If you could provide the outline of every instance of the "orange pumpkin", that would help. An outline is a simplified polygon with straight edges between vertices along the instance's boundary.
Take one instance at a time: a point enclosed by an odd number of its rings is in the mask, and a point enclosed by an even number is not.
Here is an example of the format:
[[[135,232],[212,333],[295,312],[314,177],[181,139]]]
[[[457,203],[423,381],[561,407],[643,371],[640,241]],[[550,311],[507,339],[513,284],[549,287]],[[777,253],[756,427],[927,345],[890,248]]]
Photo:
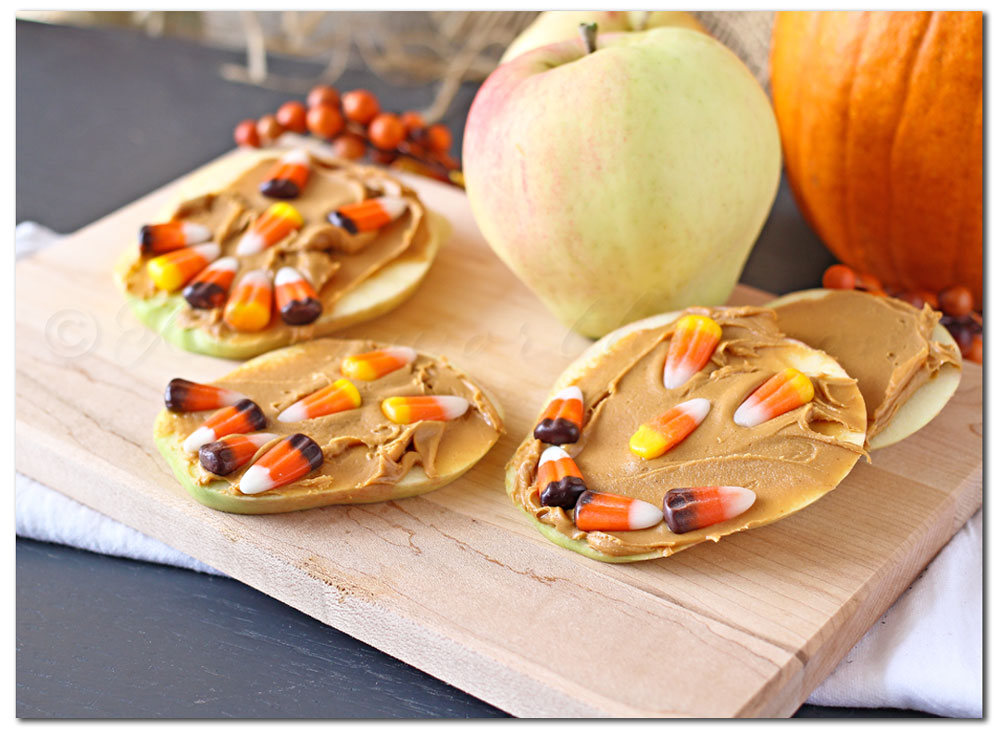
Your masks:
[[[982,13],[976,12],[778,12],[772,35],[771,64],[772,95],[781,134],[788,181],[803,213],[832,252],[844,263],[878,277],[887,287],[937,291],[954,284],[966,285],[974,294],[977,308],[982,303]]]

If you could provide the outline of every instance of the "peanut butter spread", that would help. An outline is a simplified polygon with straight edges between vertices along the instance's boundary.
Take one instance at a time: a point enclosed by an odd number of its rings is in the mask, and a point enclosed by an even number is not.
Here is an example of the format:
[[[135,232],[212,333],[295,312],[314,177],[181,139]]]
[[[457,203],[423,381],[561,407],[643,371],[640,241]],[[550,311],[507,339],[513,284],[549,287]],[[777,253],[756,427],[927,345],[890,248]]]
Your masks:
[[[848,290],[833,290],[819,299],[801,299],[776,307],[779,328],[787,335],[832,355],[852,377],[856,378],[867,408],[869,440],[885,428],[901,406],[918,389],[947,367],[961,367],[961,357],[954,345],[934,341],[931,337],[941,315],[925,304],[923,311],[897,299]]]
[[[264,211],[276,201],[261,194],[259,188],[281,154],[276,152],[273,159],[265,159],[252,166],[224,189],[182,202],[171,217],[205,225],[213,232],[212,240],[220,243],[222,256],[237,256],[239,263],[236,283],[245,272],[261,268],[275,272],[283,266],[295,267],[312,282],[322,303],[324,312],[329,312],[336,301],[390,263],[405,258],[421,258],[432,241],[425,211],[415,192],[376,168],[342,163],[311,156],[311,173],[302,194],[289,201],[304,218],[304,226],[258,254],[238,256],[234,251],[242,235]],[[384,228],[354,235],[328,222],[327,214],[339,207],[379,195],[401,195],[408,202],[408,211]],[[182,311],[178,324],[186,328],[200,328],[216,336],[232,332],[222,318],[223,308],[199,310],[188,307]],[[125,276],[125,288],[129,294],[142,298],[162,296],[149,277],[145,264],[150,257],[137,256]],[[313,325],[291,326],[275,315],[265,331],[280,328],[292,329],[295,341],[312,338]]]
[[[274,418],[291,404],[341,378],[340,365],[343,358],[382,347],[370,341],[318,339],[254,362],[219,379],[214,384],[238,391],[258,404],[268,420],[263,430],[282,438],[295,433],[305,433],[323,449],[323,465],[295,483],[273,490],[292,500],[320,492],[336,497],[336,502],[370,502],[400,497],[396,487],[413,468],[421,468],[424,474],[409,478],[437,480],[456,476],[480,459],[498,439],[503,427],[497,410],[481,390],[446,361],[421,354],[411,363],[374,381],[352,380],[362,397],[358,408],[287,424]],[[389,421],[379,408],[383,399],[393,396],[418,396],[423,395],[453,395],[465,397],[471,405],[463,415],[451,421],[421,421],[403,426]],[[210,413],[164,413],[157,427],[158,437],[185,438],[202,424]],[[239,495],[236,485],[247,466],[223,477],[209,473],[199,464],[198,454],[187,455],[196,484],[204,486],[222,480],[231,494]],[[271,443],[263,446],[260,453],[271,447]]]
[[[616,532],[580,531],[564,508],[542,506],[534,483],[537,462],[545,445],[532,437],[523,442],[511,461],[517,469],[512,498],[535,518],[571,539],[582,539],[602,554],[619,556],[655,553],[667,555],[704,540],[716,541],[723,535],[771,522],[807,505],[837,485],[859,459],[865,427],[865,407],[854,379],[819,372],[827,366],[839,371],[828,357],[784,337],[778,328],[774,311],[753,307],[691,308],[685,312],[710,316],[722,327],[722,338],[708,364],[686,384],[670,391],[663,386],[663,367],[675,323],[631,333],[615,342],[574,381],[584,395],[584,426],[578,443],[563,445],[578,466],[589,490],[629,496],[661,507],[666,492],[672,488],[729,484],[749,488],[757,494],[752,508],[735,518],[684,534],[673,534],[663,522],[650,529]],[[815,388],[815,400],[753,428],[740,427],[732,417],[744,399],[773,374],[791,365],[810,376]],[[657,459],[645,460],[629,451],[629,438],[641,424],[682,402],[698,397],[709,399],[712,407],[702,424],[681,443]]]

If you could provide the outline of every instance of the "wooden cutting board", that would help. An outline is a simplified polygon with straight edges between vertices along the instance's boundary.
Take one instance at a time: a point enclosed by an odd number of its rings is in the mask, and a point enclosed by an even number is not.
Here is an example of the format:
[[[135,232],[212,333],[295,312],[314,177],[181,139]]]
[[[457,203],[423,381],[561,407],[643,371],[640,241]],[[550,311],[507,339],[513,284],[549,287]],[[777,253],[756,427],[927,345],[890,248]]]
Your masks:
[[[966,363],[961,387],[945,410],[923,431],[857,465],[841,486],[808,509],[776,524],[694,548],[671,558],[631,565],[598,564],[544,540],[504,495],[503,466],[531,424],[551,381],[590,343],[557,323],[480,238],[463,192],[428,180],[408,178],[429,206],[447,215],[455,230],[416,296],[392,313],[344,334],[400,343],[445,355],[499,397],[506,411],[507,433],[481,463],[454,484],[423,497],[367,506],[333,507],[286,515],[242,516],[215,512],[196,503],[178,485],[152,443],[151,430],[165,383],[174,375],[205,382],[226,373],[235,363],[179,351],[139,324],[124,305],[111,277],[112,262],[171,196],[171,185],[99,221],[16,266],[16,469],[347,633],[511,713],[523,716],[789,716],[982,502],[982,376],[980,367]],[[739,287],[733,302],[754,303],[767,299],[763,293]]]

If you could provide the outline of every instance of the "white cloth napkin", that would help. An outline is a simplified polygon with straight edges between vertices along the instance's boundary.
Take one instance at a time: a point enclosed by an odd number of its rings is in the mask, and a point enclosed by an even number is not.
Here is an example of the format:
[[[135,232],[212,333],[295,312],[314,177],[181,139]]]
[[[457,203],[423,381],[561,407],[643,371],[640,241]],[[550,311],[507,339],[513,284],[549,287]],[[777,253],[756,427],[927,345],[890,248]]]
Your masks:
[[[982,717],[982,549],[982,513],[981,509],[956,535],[807,700],[816,705],[912,709],[949,717]],[[206,573],[221,574],[217,570],[160,542],[91,509],[19,473],[16,477],[16,529],[19,536],[72,546],[106,554],[173,565]],[[18,258],[60,239],[59,235],[30,221],[16,226],[16,249]]]

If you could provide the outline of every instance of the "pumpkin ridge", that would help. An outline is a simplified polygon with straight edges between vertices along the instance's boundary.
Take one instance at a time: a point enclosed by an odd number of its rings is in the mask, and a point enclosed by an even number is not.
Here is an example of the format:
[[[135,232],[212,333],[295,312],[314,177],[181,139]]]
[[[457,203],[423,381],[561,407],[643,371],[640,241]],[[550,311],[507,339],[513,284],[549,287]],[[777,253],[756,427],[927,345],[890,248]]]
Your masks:
[[[864,13],[861,17],[861,26],[856,37],[856,46],[849,76],[850,80],[846,94],[846,114],[843,131],[843,140],[841,145],[843,162],[843,178],[841,210],[845,212],[845,247],[850,252],[850,256],[859,260],[864,260],[863,270],[868,271],[870,266],[866,248],[857,235],[855,218],[851,202],[851,184],[853,176],[849,174],[852,113],[852,100],[857,79],[857,72],[869,27],[870,14]]]

